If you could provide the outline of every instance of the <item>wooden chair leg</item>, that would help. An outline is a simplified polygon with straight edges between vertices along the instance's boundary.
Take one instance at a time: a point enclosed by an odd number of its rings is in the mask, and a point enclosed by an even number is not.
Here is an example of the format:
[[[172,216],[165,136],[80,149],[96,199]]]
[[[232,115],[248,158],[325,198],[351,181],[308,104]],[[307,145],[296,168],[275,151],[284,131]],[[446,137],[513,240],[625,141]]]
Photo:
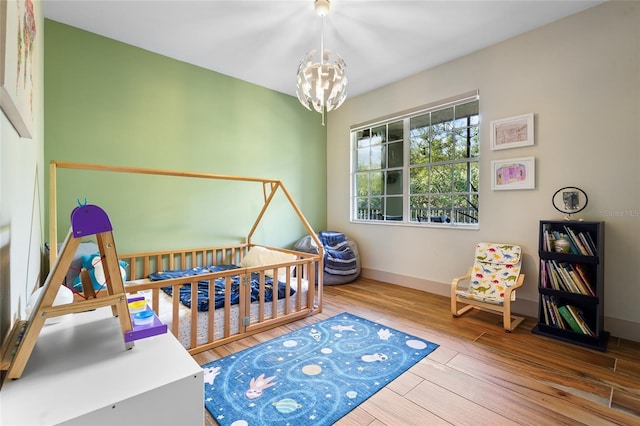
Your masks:
[[[513,331],[520,323],[524,321],[524,317],[516,316],[511,315],[510,303],[505,303],[503,307],[504,308],[503,313],[503,325],[505,332],[509,333]]]
[[[505,331],[510,333],[512,331],[511,316],[511,312],[510,305],[509,301],[505,301],[503,307],[504,308],[503,313],[503,326],[505,330]]]
[[[451,287],[450,292],[451,310],[452,316],[456,317],[457,315],[457,304],[456,287],[455,280]]]
[[[474,308],[474,307],[475,306],[468,304],[459,309],[457,307],[457,299],[453,299],[452,302],[452,316],[454,317],[458,317],[469,311]]]
[[[451,310],[452,316],[457,317],[457,301],[454,295],[451,298]]]

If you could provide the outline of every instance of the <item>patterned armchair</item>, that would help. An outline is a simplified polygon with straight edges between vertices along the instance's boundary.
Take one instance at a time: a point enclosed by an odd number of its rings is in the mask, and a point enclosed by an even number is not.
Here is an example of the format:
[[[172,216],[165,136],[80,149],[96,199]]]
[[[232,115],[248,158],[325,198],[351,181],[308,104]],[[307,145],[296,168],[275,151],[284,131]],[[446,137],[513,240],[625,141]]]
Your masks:
[[[521,264],[521,248],[515,245],[492,243],[479,243],[475,250],[475,260],[473,265],[465,276],[453,279],[451,287],[451,312],[455,318],[474,308],[501,313],[503,317],[503,325],[506,332],[512,332],[525,318],[511,315],[511,302],[516,300],[516,289],[522,286],[524,282],[524,274],[520,274]],[[465,304],[458,310],[458,303]]]

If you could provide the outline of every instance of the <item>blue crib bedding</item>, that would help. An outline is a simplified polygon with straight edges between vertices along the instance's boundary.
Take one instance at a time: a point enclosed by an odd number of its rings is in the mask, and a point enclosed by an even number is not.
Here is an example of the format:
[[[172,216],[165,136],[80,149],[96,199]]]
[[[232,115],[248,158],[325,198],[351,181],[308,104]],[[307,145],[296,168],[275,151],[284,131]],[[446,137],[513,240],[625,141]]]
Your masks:
[[[201,275],[208,273],[238,269],[239,267],[235,265],[214,265],[216,266],[198,267],[186,270],[179,270],[163,271],[150,274],[149,279],[153,281],[159,281],[173,278],[177,278]],[[209,308],[209,281],[198,281],[197,305],[198,311],[207,311]],[[220,278],[215,280],[214,285],[214,293],[215,309],[223,307],[225,299],[225,278]],[[232,275],[230,305],[239,304],[240,275]],[[184,284],[179,291],[179,298],[181,303],[186,307],[191,308],[191,284]],[[251,302],[259,301],[259,285],[260,273],[251,273]],[[269,302],[273,300],[273,291],[274,281],[270,276],[265,276],[265,302]],[[278,293],[278,299],[284,299],[286,292],[286,284],[282,282],[277,281]],[[168,286],[160,288],[171,297],[174,287]],[[295,290],[290,288],[289,296],[295,294]]]

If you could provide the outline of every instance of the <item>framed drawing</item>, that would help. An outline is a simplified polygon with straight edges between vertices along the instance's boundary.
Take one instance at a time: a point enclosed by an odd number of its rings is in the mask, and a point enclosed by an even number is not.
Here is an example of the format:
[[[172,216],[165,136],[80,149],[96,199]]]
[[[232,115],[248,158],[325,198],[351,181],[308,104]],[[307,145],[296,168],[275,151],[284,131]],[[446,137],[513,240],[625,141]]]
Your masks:
[[[535,157],[524,157],[504,160],[496,160],[492,161],[492,190],[506,190],[535,189]]]
[[[491,132],[490,142],[491,150],[496,150],[520,147],[526,146],[534,144],[534,113],[527,114],[498,120],[494,120],[490,122]]]
[[[0,107],[21,137],[32,138],[33,114],[32,108],[34,47],[36,37],[36,22],[33,0],[16,0],[10,1],[0,0]]]

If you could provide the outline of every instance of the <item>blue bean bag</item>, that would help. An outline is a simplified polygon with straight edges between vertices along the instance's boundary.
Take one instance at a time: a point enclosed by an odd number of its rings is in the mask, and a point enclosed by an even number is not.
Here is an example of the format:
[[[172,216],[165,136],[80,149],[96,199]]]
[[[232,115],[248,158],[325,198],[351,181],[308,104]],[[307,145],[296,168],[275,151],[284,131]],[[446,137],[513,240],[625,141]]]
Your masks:
[[[360,274],[361,269],[360,258],[356,242],[351,238],[343,233],[332,231],[322,231],[318,234],[318,238],[322,244],[324,251],[324,260],[323,283],[326,285],[335,285],[348,283],[356,279]],[[309,235],[302,238],[295,244],[294,249],[298,251],[317,254],[318,250],[317,246],[314,240]]]

